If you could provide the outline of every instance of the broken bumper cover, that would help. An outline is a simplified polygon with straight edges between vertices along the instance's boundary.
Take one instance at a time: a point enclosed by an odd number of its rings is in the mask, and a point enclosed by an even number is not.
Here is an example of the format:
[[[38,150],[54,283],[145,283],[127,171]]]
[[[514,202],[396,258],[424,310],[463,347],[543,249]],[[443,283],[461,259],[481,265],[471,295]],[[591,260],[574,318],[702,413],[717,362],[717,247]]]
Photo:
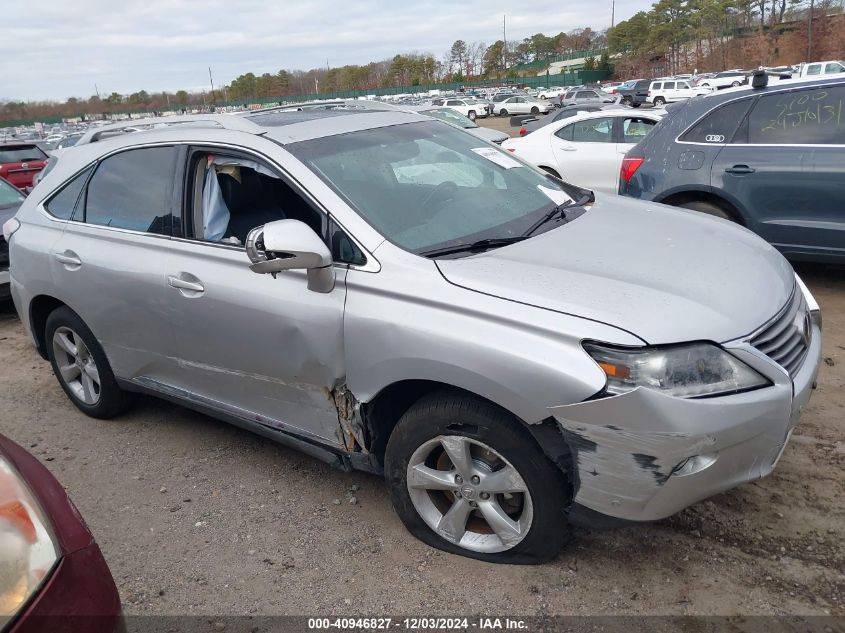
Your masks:
[[[648,521],[667,517],[698,501],[743,483],[761,478],[773,470],[812,391],[821,357],[821,332],[814,323],[812,337],[805,361],[793,380],[779,366],[746,343],[724,346],[732,353],[771,379],[772,386],[734,395],[697,399],[680,399],[641,388],[620,395],[548,409],[561,427],[577,468],[575,503],[610,517],[632,521]]]

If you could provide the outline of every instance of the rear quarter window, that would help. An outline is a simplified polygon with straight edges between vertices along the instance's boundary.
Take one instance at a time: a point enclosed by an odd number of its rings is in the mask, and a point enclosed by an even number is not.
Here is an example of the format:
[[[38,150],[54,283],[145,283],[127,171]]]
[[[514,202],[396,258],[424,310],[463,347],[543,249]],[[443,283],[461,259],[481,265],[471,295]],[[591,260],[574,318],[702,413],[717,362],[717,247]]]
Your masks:
[[[49,214],[58,219],[68,220],[72,217],[79,198],[85,184],[93,169],[93,166],[86,169],[71,180],[66,184],[45,204],[45,208]]]
[[[42,161],[47,159],[47,156],[41,149],[34,145],[21,145],[19,146],[12,146],[0,147],[0,163],[13,163],[33,161]]]
[[[731,141],[740,122],[744,117],[751,103],[751,98],[731,102],[720,106],[713,110],[681,136],[679,141],[713,144],[723,144]]]

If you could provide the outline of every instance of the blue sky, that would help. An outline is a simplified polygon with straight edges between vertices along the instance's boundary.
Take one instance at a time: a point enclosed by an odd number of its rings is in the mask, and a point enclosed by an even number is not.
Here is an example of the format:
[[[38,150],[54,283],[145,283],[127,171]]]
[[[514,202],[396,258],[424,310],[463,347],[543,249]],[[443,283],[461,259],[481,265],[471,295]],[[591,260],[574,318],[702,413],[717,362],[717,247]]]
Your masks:
[[[12,2],[3,8],[4,55],[0,59],[0,99],[63,99],[69,96],[89,97],[97,84],[100,94],[207,88],[209,65],[218,86],[245,72],[274,72],[280,69],[307,69],[328,64],[334,66],[383,59],[396,53],[431,52],[439,59],[455,39],[490,43],[501,37],[503,14],[507,14],[508,38],[516,40],[538,32],[550,34],[579,27],[605,28],[610,25],[611,0],[564,2],[513,3],[502,0],[475,2],[416,0],[393,2],[330,0],[315,2],[282,2],[271,0],[40,0],[36,2]],[[647,0],[616,0],[617,22],[650,5]]]

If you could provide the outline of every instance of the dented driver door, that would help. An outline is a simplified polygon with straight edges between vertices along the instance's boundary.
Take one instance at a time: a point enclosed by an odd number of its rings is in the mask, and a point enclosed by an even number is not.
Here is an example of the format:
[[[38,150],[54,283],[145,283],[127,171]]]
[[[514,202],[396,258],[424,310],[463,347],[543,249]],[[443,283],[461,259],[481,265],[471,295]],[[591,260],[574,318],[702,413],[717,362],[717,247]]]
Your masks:
[[[324,443],[343,446],[334,397],[335,388],[340,386],[344,374],[343,324],[346,267],[335,267],[335,288],[327,294],[308,290],[305,271],[286,271],[276,275],[252,273],[243,247],[188,240],[174,240],[168,267],[168,297],[177,349],[180,389],[189,392],[189,397],[225,413]]]

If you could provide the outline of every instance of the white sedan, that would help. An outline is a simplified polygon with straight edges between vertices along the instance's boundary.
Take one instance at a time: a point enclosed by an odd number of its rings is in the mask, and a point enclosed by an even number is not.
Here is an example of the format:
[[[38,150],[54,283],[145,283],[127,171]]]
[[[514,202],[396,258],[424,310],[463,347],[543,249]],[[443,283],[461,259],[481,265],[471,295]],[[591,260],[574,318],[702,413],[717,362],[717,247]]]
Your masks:
[[[502,147],[553,175],[578,186],[608,193],[617,193],[619,177],[623,157],[636,143],[640,141],[665,114],[664,109],[633,113],[627,109],[585,112],[542,127],[523,137],[510,139],[503,142]]]
[[[547,113],[555,107],[550,101],[534,99],[526,96],[514,96],[495,103],[493,109],[493,113],[502,116],[506,116],[514,114],[530,114]]]

